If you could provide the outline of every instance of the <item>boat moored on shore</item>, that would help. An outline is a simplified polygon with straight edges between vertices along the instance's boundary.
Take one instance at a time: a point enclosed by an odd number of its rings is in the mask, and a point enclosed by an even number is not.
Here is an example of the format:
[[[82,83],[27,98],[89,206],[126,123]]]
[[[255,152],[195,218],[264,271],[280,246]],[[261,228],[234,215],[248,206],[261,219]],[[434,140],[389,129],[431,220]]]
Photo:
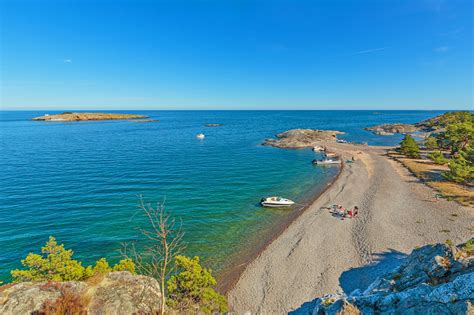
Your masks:
[[[341,164],[342,162],[341,160],[337,159],[328,159],[318,160],[316,159],[312,161],[313,164],[318,165],[322,165],[337,164]]]
[[[270,197],[262,198],[260,204],[265,207],[286,207],[294,205],[294,201],[284,198],[276,196],[274,196]]]

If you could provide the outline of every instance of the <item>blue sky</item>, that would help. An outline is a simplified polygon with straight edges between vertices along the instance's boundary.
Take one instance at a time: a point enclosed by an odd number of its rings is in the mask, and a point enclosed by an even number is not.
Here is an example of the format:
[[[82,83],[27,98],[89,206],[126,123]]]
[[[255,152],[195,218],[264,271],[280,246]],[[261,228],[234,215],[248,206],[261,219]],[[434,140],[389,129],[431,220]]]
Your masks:
[[[473,1],[414,0],[330,1],[222,1],[42,1],[0,0],[1,36],[1,109],[473,109]]]

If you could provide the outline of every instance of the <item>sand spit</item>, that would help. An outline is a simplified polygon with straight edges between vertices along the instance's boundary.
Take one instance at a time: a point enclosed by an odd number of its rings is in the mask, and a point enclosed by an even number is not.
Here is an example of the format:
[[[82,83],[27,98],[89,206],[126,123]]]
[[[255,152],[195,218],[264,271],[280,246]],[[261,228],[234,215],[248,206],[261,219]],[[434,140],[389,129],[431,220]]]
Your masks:
[[[406,256],[415,247],[430,243],[443,242],[448,239],[460,244],[474,233],[474,210],[446,200],[435,201],[435,191],[421,183],[402,166],[386,157],[386,148],[328,142],[320,143],[343,156],[344,160],[354,157],[356,162],[346,164],[338,180],[256,258],[248,265],[235,285],[228,293],[230,306],[239,315],[249,311],[253,314],[281,314],[300,309],[303,303],[325,294],[343,290],[348,293],[358,288],[363,288],[370,284],[380,272],[393,269],[399,259]],[[360,206],[360,215],[354,219],[341,219],[333,216],[325,207],[340,203],[346,207]],[[376,268],[366,265],[377,261]]]

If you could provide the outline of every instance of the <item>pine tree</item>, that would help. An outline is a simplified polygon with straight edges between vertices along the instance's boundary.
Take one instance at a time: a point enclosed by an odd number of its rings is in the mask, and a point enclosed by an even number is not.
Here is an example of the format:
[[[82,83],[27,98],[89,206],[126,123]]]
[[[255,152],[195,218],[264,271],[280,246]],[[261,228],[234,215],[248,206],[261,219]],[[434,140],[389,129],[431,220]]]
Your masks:
[[[419,158],[420,156],[419,151],[419,146],[411,135],[407,134],[404,138],[400,144],[400,151],[405,155],[408,157],[413,158]]]

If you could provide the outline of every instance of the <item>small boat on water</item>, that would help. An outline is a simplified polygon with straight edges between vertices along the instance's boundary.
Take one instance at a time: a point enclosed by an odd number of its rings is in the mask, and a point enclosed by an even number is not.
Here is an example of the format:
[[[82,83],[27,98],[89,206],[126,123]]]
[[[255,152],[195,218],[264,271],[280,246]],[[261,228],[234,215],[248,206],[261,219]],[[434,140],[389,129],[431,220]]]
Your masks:
[[[204,139],[205,137],[206,136],[202,133],[200,133],[196,135],[196,138],[200,139]]]
[[[325,148],[321,146],[315,146],[311,149],[315,152],[325,151]]]
[[[323,155],[327,158],[333,158],[337,157],[337,154],[333,152],[325,152]]]
[[[341,160],[335,159],[330,159],[318,160],[314,159],[312,163],[316,165],[334,164],[341,164],[342,162]]]
[[[265,207],[285,207],[294,205],[294,202],[291,200],[285,198],[274,196],[270,197],[262,198],[260,204]]]

